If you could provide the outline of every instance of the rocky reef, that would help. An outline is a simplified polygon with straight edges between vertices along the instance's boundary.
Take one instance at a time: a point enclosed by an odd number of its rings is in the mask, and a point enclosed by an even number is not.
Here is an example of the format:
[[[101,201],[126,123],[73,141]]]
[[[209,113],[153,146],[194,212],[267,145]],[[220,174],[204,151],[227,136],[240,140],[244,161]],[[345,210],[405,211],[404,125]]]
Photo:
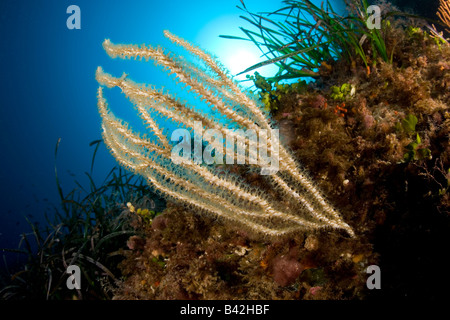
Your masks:
[[[450,47],[419,27],[398,28],[386,41],[395,47],[391,64],[379,60],[368,69],[339,61],[323,65],[319,81],[292,85],[279,94],[268,108],[279,127],[282,140],[293,152],[332,203],[340,210],[344,218],[355,231],[356,237],[350,238],[338,233],[319,231],[274,240],[258,238],[242,230],[232,229],[221,221],[169,203],[167,208],[149,223],[136,222],[137,234],[129,239],[125,259],[120,266],[125,279],[115,294],[114,299],[352,299],[421,297],[434,298],[439,296],[439,289],[448,285],[448,280],[433,281],[431,274],[442,271],[442,259],[450,239],[449,195],[448,190],[450,175],[449,143],[450,123]],[[369,265],[378,265],[383,273],[382,290],[369,290],[366,285],[368,275],[366,270]],[[264,188],[262,179],[237,166],[233,170],[248,177],[255,185]]]

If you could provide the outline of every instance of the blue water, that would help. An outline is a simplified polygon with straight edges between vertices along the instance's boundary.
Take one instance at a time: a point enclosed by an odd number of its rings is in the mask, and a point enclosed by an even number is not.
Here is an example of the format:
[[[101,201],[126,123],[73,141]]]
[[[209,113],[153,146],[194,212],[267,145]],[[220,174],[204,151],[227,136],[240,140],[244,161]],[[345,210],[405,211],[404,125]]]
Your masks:
[[[88,180],[84,172],[89,172],[94,148],[89,146],[90,142],[101,138],[99,117],[96,105],[96,92],[98,85],[94,77],[97,66],[102,66],[106,72],[119,76],[126,71],[134,81],[151,83],[159,87],[173,87],[173,81],[163,72],[149,63],[112,59],[107,56],[101,45],[104,39],[108,38],[115,43],[128,43],[160,45],[173,48],[162,32],[166,29],[214,53],[225,60],[244,43],[218,38],[218,34],[243,35],[238,27],[246,24],[238,17],[242,12],[236,8],[240,1],[222,0],[169,1],[103,0],[90,1],[82,0],[46,0],[34,1],[0,0],[1,63],[0,82],[1,97],[0,110],[0,248],[16,248],[19,242],[21,233],[31,231],[24,218],[43,223],[45,213],[50,215],[59,204],[54,171],[54,162],[55,145],[60,137],[57,165],[63,190],[66,194],[75,187],[75,180],[87,186]],[[93,178],[99,184],[116,163],[103,145],[97,155]],[[105,90],[106,95],[116,113],[121,117],[135,117],[135,111],[127,100],[119,97],[119,91]],[[68,5],[79,5],[81,12],[81,30],[69,30],[66,25]],[[271,0],[245,0],[250,11],[273,11],[280,6],[281,1]],[[231,62],[225,62],[231,70],[237,67]]]

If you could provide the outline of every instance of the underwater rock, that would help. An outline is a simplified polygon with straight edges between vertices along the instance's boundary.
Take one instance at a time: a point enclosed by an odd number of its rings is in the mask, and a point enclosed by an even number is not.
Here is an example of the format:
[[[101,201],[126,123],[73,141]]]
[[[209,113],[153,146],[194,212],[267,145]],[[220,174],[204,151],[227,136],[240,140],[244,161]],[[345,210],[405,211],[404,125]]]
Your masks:
[[[296,279],[301,274],[304,269],[303,267],[297,260],[283,256],[278,258],[274,259],[273,266],[273,277],[276,283],[282,286],[286,286],[292,284]]]

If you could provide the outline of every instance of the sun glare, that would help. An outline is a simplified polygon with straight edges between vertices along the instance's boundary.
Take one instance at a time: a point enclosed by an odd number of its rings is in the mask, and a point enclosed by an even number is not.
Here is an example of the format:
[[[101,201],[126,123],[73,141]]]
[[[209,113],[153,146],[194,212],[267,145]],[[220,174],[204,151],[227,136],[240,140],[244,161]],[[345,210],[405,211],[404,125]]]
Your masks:
[[[260,57],[256,53],[249,49],[245,48],[231,48],[226,55],[223,56],[221,60],[223,64],[227,67],[231,74],[235,75],[241,72],[255,64],[261,61]]]
[[[232,34],[242,36],[237,29],[230,31],[229,25],[239,25],[240,21],[239,17],[233,16],[224,16],[214,20],[205,26],[199,33],[197,37],[196,42],[204,49],[216,56],[227,69],[234,76],[259,62],[266,60],[262,55],[258,48],[250,41],[243,41],[220,38],[219,35],[228,35]],[[274,75],[278,69],[272,65],[250,71],[248,74],[253,75],[256,70],[263,75]],[[246,74],[235,77],[236,80],[245,80]]]

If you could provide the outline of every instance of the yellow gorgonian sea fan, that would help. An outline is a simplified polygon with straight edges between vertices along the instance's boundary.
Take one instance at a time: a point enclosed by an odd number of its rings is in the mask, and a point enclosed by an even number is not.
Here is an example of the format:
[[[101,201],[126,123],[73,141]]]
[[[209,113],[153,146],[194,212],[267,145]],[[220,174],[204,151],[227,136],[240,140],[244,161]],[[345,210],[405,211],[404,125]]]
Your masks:
[[[194,64],[161,49],[143,45],[116,45],[105,39],[103,46],[110,57],[152,60],[175,76],[178,81],[188,86],[190,91],[198,96],[213,108],[214,112],[206,114],[188,106],[169,94],[142,84],[138,84],[125,77],[118,78],[104,72],[100,66],[97,70],[96,78],[100,85],[98,92],[98,107],[102,120],[103,138],[110,151],[121,165],[144,177],[149,183],[167,197],[186,206],[221,217],[250,231],[269,236],[279,236],[302,230],[332,229],[343,230],[353,238],[354,234],[352,229],[326,200],[318,189],[300,168],[288,150],[278,143],[278,131],[273,127],[269,118],[252,98],[246,95],[209,54],[166,31],[165,36],[197,57],[201,63]],[[264,137],[272,156],[277,158],[277,169],[264,175],[272,189],[279,193],[281,201],[272,199],[261,190],[247,184],[235,176],[215,173],[210,167],[189,157],[184,157],[179,161],[173,161],[173,147],[155,120],[156,115],[165,117],[188,128],[195,128],[201,124],[200,130],[208,128],[220,134],[237,140],[247,138],[246,132],[253,131],[260,137]],[[153,134],[154,140],[133,131],[127,123],[116,118],[109,108],[103,93],[103,87],[119,87],[135,107],[144,123]],[[247,161],[261,159],[261,152],[255,146],[255,141],[248,139]],[[241,130],[232,130],[230,125],[214,116],[215,112],[225,117],[231,122],[238,125]],[[224,146],[233,161],[238,159],[234,147]],[[264,162],[259,162],[262,169],[267,169]]]
[[[444,24],[448,26],[447,32],[450,32],[450,1],[448,0],[440,0],[440,4],[438,10],[436,14]]]

